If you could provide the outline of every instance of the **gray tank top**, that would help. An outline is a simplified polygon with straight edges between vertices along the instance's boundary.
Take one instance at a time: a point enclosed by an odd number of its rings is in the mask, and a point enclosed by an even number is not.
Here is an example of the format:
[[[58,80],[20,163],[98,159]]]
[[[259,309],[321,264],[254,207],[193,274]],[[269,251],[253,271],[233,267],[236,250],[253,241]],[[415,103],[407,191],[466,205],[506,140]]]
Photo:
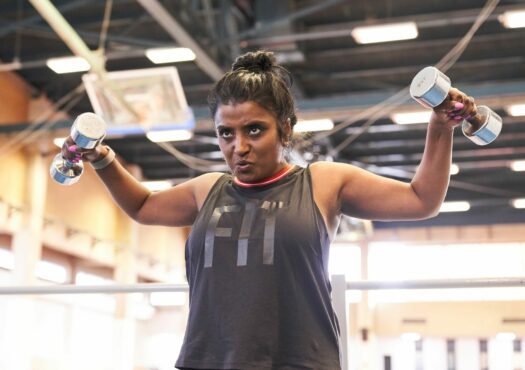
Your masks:
[[[258,370],[265,369],[340,370],[338,338],[339,328],[331,302],[331,287],[327,270],[329,243],[329,237],[321,215],[314,202],[309,168],[297,168],[281,180],[263,187],[243,188],[233,183],[231,175],[223,175],[212,188],[194,224],[186,244],[186,269],[190,292],[189,316],[184,341],[176,366],[180,368],[226,369]]]

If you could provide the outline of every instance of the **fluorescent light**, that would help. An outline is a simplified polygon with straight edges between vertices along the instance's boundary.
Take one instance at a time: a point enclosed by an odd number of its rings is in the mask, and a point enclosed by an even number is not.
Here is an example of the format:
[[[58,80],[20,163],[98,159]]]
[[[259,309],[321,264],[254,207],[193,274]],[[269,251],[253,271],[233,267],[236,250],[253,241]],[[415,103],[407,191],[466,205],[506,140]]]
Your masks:
[[[501,341],[512,341],[516,339],[516,334],[515,334],[511,332],[501,332],[496,335],[496,340]]]
[[[458,174],[460,170],[458,165],[456,164],[451,164],[450,169],[450,175],[454,175]]]
[[[64,137],[60,138],[54,138],[53,140],[53,144],[58,147],[61,148],[62,148],[64,141],[65,143],[66,138]]]
[[[4,249],[0,249],[0,268],[1,268],[9,270],[13,270],[14,268],[14,257],[12,252]]]
[[[525,160],[519,160],[511,162],[510,167],[512,170],[518,172],[525,171]]]
[[[67,282],[68,276],[67,271],[65,267],[61,265],[47,261],[42,260],[37,263],[36,272],[36,276],[41,279],[61,284]]]
[[[51,69],[58,74],[71,73],[75,72],[88,71],[91,67],[87,60],[81,57],[72,56],[72,57],[51,58],[47,60],[46,65]]]
[[[369,26],[365,26],[357,27],[352,30],[351,34],[355,41],[360,44],[364,44],[413,39],[418,36],[418,32],[416,24],[413,22],[404,22],[402,23],[397,23]]]
[[[498,20],[507,28],[518,28],[525,27],[525,10],[518,10],[516,11],[507,11],[502,14],[498,17]]]
[[[401,338],[402,340],[407,341],[415,342],[421,340],[421,335],[418,333],[412,332],[402,333]]]
[[[430,119],[432,112],[431,110],[426,110],[424,111],[417,111],[411,112],[395,113],[391,115],[391,120],[398,124],[409,124],[424,123],[428,123]]]
[[[296,132],[304,132],[323,131],[327,131],[333,129],[335,123],[330,119],[318,119],[316,120],[301,120],[297,122],[293,129],[295,133]]]
[[[188,61],[192,61],[196,59],[194,52],[188,48],[177,47],[175,48],[160,48],[150,49],[146,50],[145,54],[154,64],[172,63]]]
[[[182,292],[152,292],[150,295],[150,304],[153,306],[183,306],[186,302],[186,293]]]
[[[172,187],[172,183],[169,181],[160,180],[162,181],[143,181],[141,182],[148,190],[153,191],[159,191],[168,189]]]
[[[191,139],[193,135],[192,131],[186,130],[153,130],[155,131],[150,131],[146,133],[148,139],[153,142],[161,142],[178,141],[182,141]]]
[[[439,212],[462,212],[470,210],[470,206],[469,202],[465,201],[455,201],[453,202],[444,202],[441,207]]]
[[[506,106],[506,110],[510,116],[525,116],[525,104],[514,104],[516,105],[511,105],[507,107]]]
[[[525,207],[525,198],[517,198],[512,200],[512,206],[515,208],[520,209],[524,209]]]

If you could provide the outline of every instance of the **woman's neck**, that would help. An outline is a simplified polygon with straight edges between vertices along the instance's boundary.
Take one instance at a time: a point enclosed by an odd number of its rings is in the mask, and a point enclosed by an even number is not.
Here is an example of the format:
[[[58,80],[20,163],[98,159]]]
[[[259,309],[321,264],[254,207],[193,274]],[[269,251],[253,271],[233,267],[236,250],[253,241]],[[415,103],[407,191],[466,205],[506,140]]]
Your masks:
[[[235,176],[233,180],[235,184],[241,187],[248,188],[258,187],[268,185],[274,183],[278,181],[287,175],[294,167],[292,164],[285,163],[282,169],[281,169],[273,175],[267,178],[258,181],[253,183],[247,183],[243,182],[236,177]]]

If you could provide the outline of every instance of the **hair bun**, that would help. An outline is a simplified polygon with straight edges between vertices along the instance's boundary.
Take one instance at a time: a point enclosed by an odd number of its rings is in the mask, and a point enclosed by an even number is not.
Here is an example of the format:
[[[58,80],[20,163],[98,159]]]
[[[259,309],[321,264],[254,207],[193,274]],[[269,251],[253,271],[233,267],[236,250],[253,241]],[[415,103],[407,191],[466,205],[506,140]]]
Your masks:
[[[264,51],[258,51],[254,52],[249,52],[238,57],[235,61],[232,67],[232,72],[240,69],[244,69],[256,72],[264,72],[271,71],[272,67],[276,65],[276,58],[272,52]]]

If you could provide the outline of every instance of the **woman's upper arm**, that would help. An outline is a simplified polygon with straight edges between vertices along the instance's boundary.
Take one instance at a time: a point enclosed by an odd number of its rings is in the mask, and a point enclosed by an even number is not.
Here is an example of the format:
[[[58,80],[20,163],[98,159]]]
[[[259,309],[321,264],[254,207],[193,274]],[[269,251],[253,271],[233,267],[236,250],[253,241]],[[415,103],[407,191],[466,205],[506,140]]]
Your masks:
[[[169,189],[152,193],[145,201],[137,215],[137,221],[144,224],[162,225],[169,226],[187,226],[192,224],[211,188],[222,174],[218,173],[209,173],[197,177],[175,186]]]
[[[338,212],[354,217],[373,220],[387,220],[418,219],[428,217],[430,214],[410,184],[377,175],[352,165],[340,163],[326,162],[319,162],[317,171],[321,178],[328,179],[324,184],[322,192],[326,193],[325,198],[330,197],[335,198],[333,207],[338,207]]]

